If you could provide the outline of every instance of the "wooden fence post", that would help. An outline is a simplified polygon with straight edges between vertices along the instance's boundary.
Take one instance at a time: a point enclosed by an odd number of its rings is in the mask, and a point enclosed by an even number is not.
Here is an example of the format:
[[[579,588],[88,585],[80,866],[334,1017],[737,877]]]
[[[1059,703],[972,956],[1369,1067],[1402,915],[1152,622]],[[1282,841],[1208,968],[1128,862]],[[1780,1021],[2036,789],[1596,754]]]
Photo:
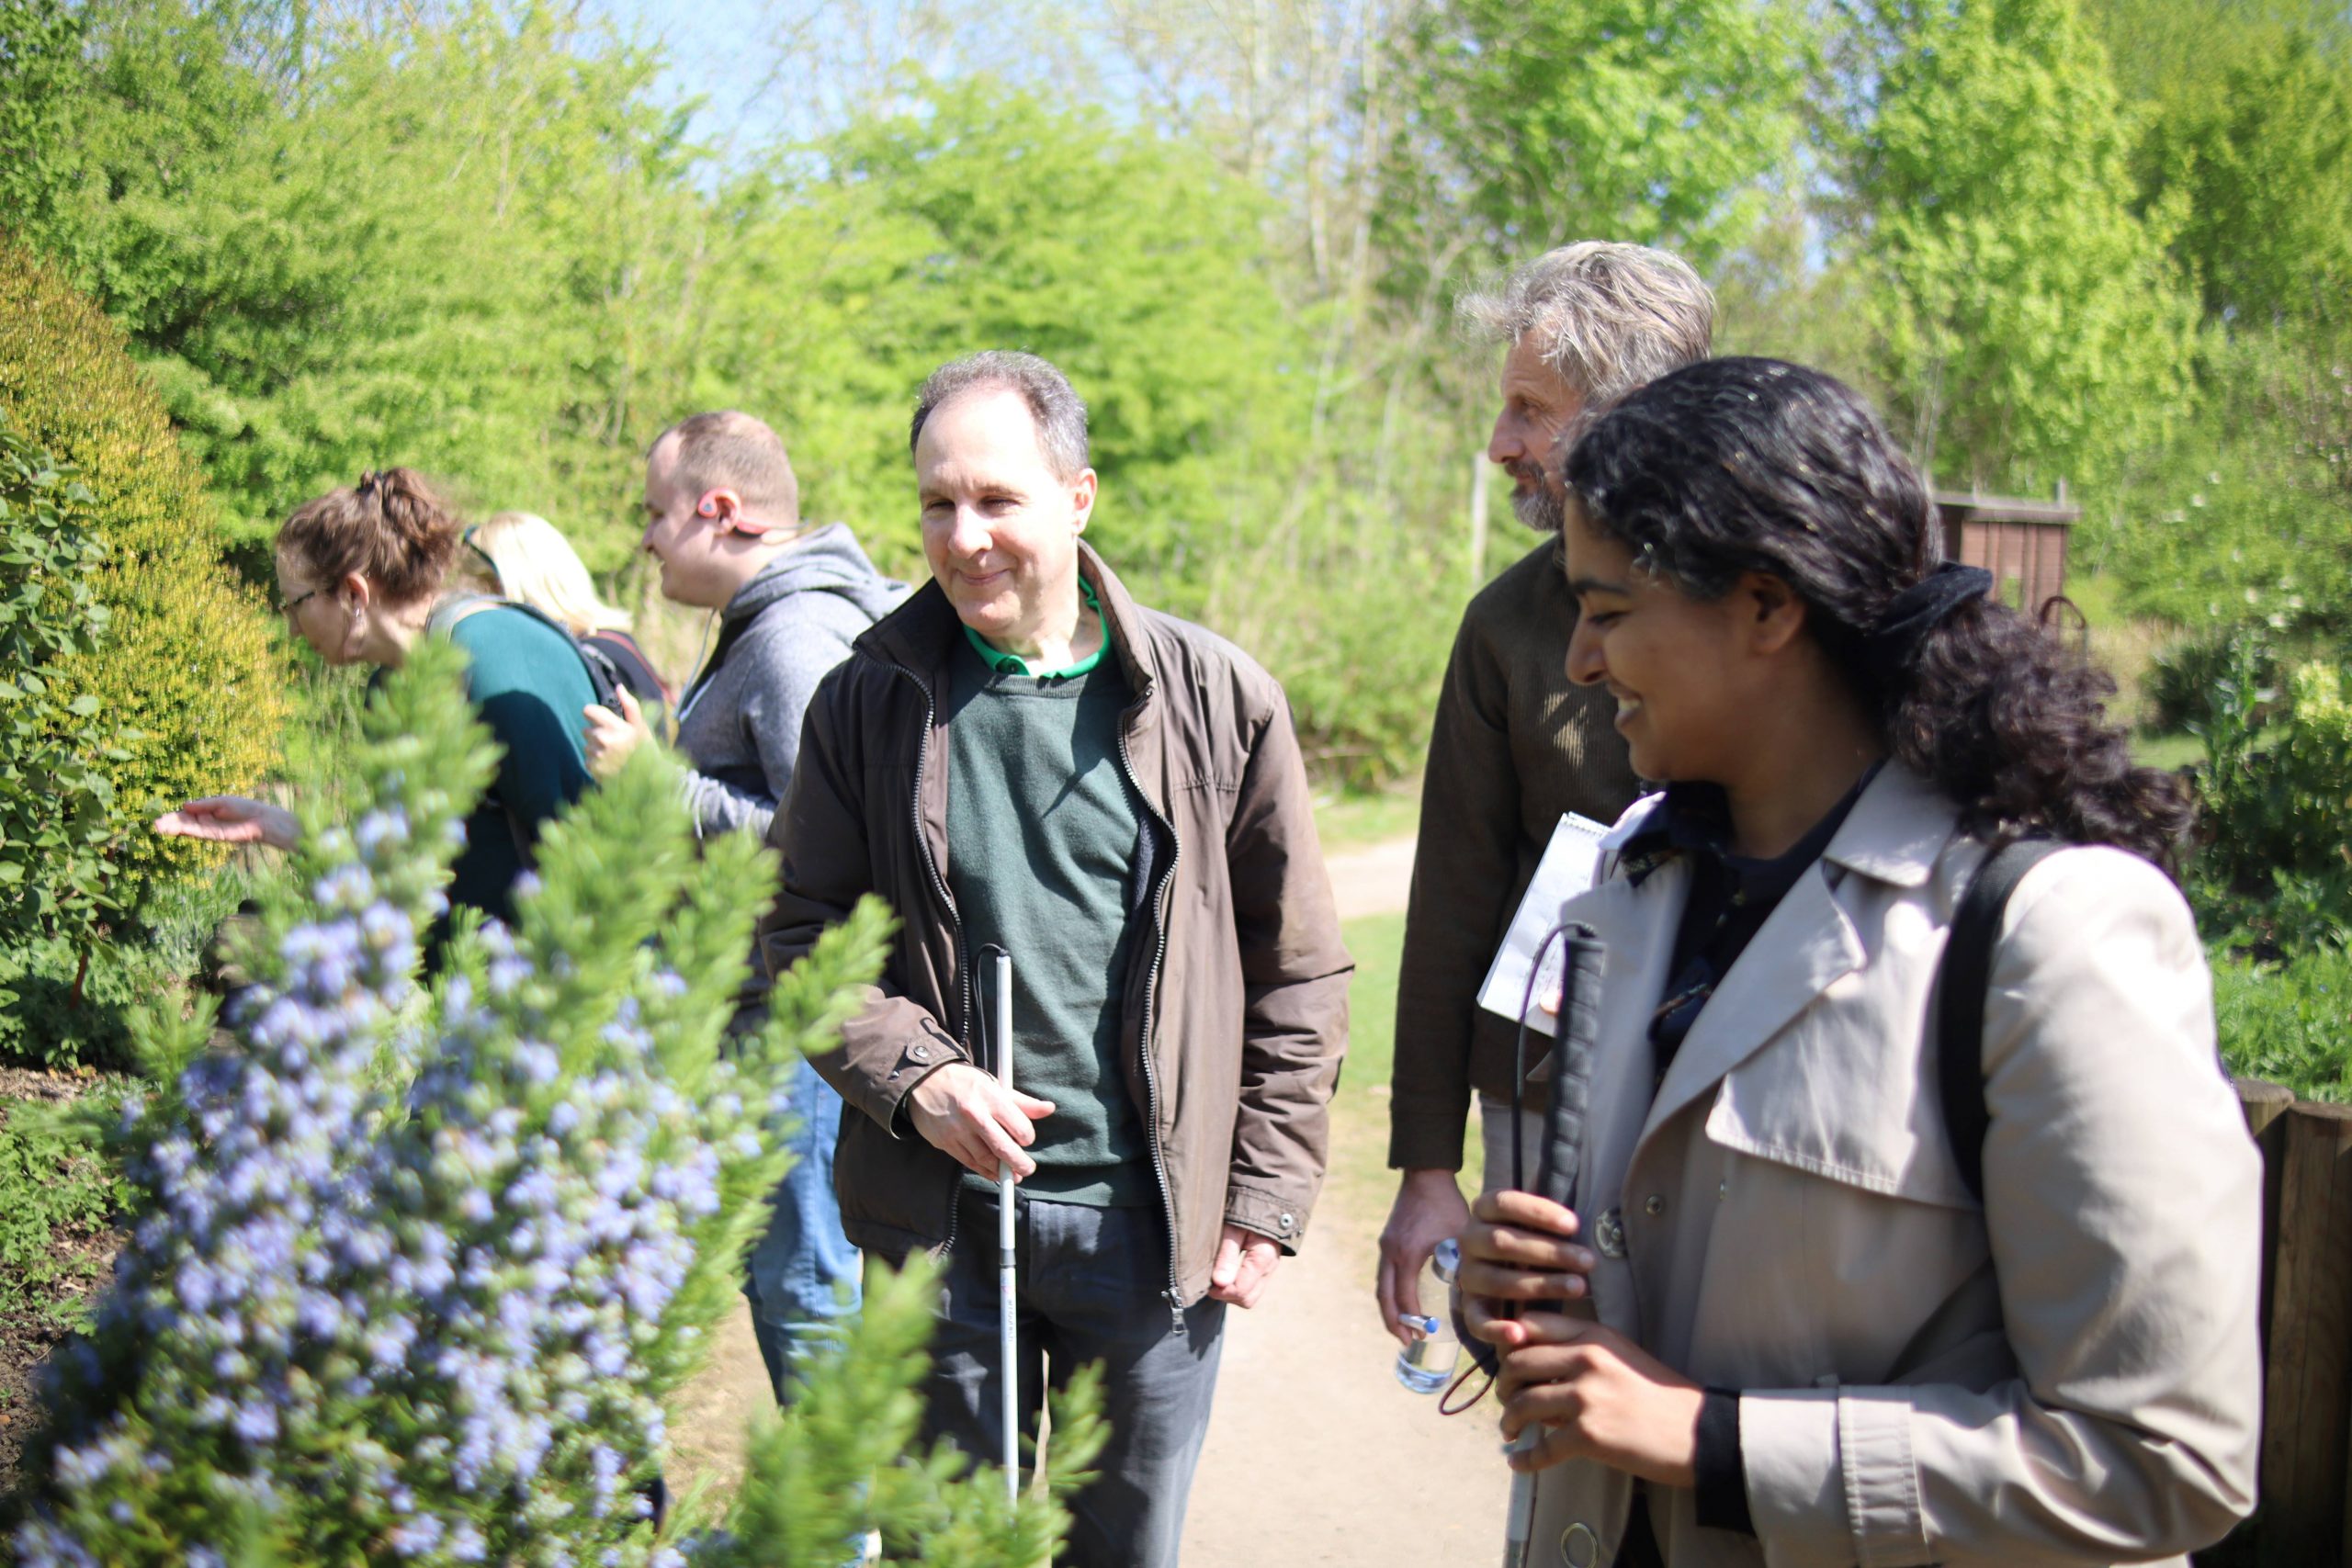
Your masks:
[[[2260,1556],[2264,1562],[2314,1563],[2344,1561],[2347,1462],[2352,1461],[2352,1106],[2295,1103],[2275,1119],[2277,1196],[2265,1383]]]
[[[2281,1118],[2294,1103],[2294,1093],[2283,1086],[2243,1078],[2235,1082],[2243,1113],[2260,1151],[2264,1168],[2262,1223],[2262,1273],[2258,1316],[2266,1347],[2268,1343],[2274,1294],[2285,1127]]]

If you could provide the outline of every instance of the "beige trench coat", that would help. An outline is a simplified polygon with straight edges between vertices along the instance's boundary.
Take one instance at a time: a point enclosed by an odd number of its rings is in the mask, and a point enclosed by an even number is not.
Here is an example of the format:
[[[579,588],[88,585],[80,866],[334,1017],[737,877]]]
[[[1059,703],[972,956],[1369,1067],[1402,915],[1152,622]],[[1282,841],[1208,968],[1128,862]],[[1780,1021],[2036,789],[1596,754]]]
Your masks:
[[[1743,1392],[1739,1432],[1756,1539],[1697,1527],[1692,1492],[1648,1488],[1657,1536],[1670,1564],[2115,1563],[2173,1559],[2216,1539],[2252,1506],[2258,1417],[2259,1161],[2216,1059],[2209,975],[2186,903],[2159,871],[2116,849],[2065,850],[2029,873],[2008,905],[1986,1010],[1984,1055],[1990,1121],[1981,1210],[1954,1165],[1937,1089],[1930,991],[1957,898],[1982,850],[1956,834],[1954,808],[1914,774],[1890,762],[1862,795],[1818,864],[1787,895],[1698,1018],[1652,1103],[1646,1026],[1662,992],[1689,872],[1672,860],[1638,885],[1615,879],[1575,903],[1610,948],[1592,1106],[1576,1204],[1602,1255],[1592,1282],[1599,1316],[1701,1382]],[[1532,1562],[1586,1568],[1613,1560],[1635,1495],[1624,1475],[1574,1461],[1540,1473]]]

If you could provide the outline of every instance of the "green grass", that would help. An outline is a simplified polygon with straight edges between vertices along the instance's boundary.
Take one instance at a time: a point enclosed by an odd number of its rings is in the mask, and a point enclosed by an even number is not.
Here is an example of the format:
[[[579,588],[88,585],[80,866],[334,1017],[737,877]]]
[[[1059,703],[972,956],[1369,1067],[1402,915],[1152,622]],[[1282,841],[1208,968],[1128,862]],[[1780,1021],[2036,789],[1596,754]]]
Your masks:
[[[1350,989],[1350,1024],[1348,1054],[1332,1106],[1332,1145],[1327,1187],[1348,1209],[1374,1214],[1385,1213],[1394,1179],[1386,1171],[1388,1090],[1393,1055],[1395,1006],[1405,917],[1393,914],[1362,918],[1342,923],[1342,936],[1357,965]]]
[[[1418,826],[1419,800],[1419,779],[1405,782],[1390,789],[1371,793],[1341,793],[1317,797],[1315,808],[1317,833],[1326,852],[1363,848],[1414,835]]]
[[[1333,1109],[1333,1134],[1329,1180],[1349,1208],[1374,1216],[1385,1214],[1394,1195],[1396,1178],[1386,1164],[1396,987],[1405,921],[1401,913],[1362,918],[1343,923],[1343,937],[1357,966],[1350,991],[1350,1049]],[[1464,1189],[1475,1194],[1482,1163],[1476,1135],[1465,1140]]]
[[[2132,744],[2133,760],[2143,766],[2175,771],[2202,761],[2204,757],[2204,746],[2200,738],[2184,733],[2169,733],[2156,736],[2134,735]]]
[[[0,1318],[24,1314],[55,1327],[80,1326],[87,1308],[86,1286],[96,1269],[90,1247],[104,1232],[128,1193],[119,1177],[101,1156],[30,1127],[28,1102],[0,1100]]]

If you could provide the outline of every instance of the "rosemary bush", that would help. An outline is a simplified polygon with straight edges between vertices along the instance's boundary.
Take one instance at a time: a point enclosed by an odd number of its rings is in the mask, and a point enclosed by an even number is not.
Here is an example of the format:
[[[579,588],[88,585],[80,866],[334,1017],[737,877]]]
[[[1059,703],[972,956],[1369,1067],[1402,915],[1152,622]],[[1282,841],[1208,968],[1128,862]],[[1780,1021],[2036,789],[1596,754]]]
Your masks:
[[[153,1092],[127,1102],[107,1132],[136,1193],[132,1235],[92,1334],[59,1356],[47,1393],[51,1420],[27,1469],[43,1480],[14,1544],[27,1565],[474,1563],[564,1565],[844,1563],[868,1529],[929,1561],[1005,1565],[1042,1561],[1061,1529],[1060,1496],[1094,1446],[1087,1400],[1060,1414],[1051,1484],[1012,1505],[996,1477],[963,1477],[953,1455],[910,1456],[925,1314],[921,1277],[877,1292],[865,1320],[794,1410],[758,1434],[749,1482],[715,1525],[698,1505],[650,1520],[664,1440],[664,1402],[701,1362],[786,1159],[775,1124],[794,1055],[828,1046],[879,964],[888,917],[865,906],[775,987],[763,1028],[728,1032],[773,856],[741,835],[695,846],[665,761],[648,753],[547,830],[516,930],[458,923],[427,985],[418,975],[465,809],[490,775],[493,751],[459,695],[456,652],[429,642],[372,697],[363,726],[350,827],[310,821],[295,875],[266,909],[223,1035],[204,1017],[150,1011],[135,1032]]]

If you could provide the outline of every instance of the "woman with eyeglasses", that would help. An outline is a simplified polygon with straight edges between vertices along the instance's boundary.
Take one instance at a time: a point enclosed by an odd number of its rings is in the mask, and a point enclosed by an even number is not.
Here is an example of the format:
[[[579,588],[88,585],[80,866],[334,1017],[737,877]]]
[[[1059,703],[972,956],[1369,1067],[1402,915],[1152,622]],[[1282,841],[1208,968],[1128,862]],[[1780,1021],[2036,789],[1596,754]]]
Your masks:
[[[467,694],[503,752],[493,784],[466,822],[467,841],[454,866],[450,900],[511,922],[513,883],[530,863],[539,827],[589,786],[580,714],[598,697],[581,653],[559,626],[522,608],[477,601],[458,605],[451,569],[460,547],[461,525],[413,470],[399,468],[363,475],[357,484],[306,502],[280,528],[275,550],[280,604],[290,626],[327,664],[398,667],[419,637],[438,632],[457,642],[468,653]],[[155,822],[158,832],[229,842],[261,842],[289,849],[300,838],[299,820],[282,807],[239,796],[213,796],[189,802]]]
[[[1611,693],[1636,773],[1665,786],[1617,828],[1611,876],[1567,906],[1608,947],[1572,1204],[1507,1190],[1482,1198],[1463,1237],[1465,1321],[1499,1351],[1503,1425],[1536,1489],[1531,1565],[2183,1562],[2251,1509],[2259,1418],[2260,1165],[2217,1058],[2209,974],[2189,910],[2168,873],[2191,812],[2179,779],[2136,764],[2101,705],[2112,685],[1990,593],[1986,573],[1945,563],[1928,491],[1873,412],[1830,377],[1770,360],[1723,359],[1684,367],[1634,394],[1587,430],[1566,463],[1565,570],[1579,608],[1567,673]],[[1988,922],[1975,1026],[1941,1039],[1939,980],[1971,880],[1996,846],[2047,840]]]

